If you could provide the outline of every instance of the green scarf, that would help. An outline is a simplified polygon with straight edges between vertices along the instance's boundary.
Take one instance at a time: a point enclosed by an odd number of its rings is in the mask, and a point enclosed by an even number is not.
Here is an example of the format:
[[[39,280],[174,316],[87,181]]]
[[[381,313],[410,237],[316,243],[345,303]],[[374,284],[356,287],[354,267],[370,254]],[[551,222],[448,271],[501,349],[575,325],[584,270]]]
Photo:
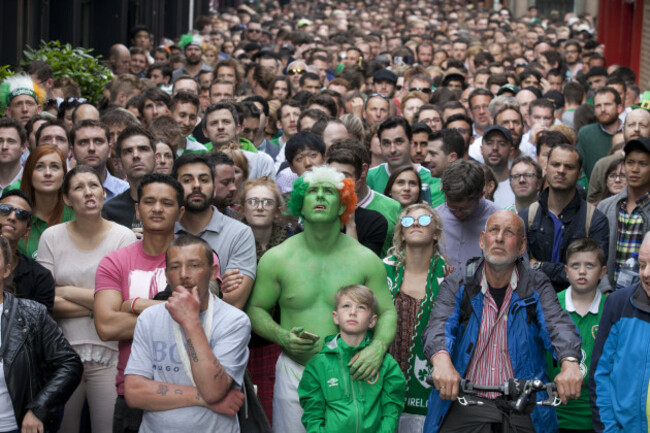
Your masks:
[[[426,415],[428,398],[432,387],[426,383],[426,377],[431,375],[432,367],[426,359],[423,352],[422,335],[427,326],[429,317],[441,283],[445,274],[445,261],[438,255],[434,255],[431,260],[426,285],[426,295],[421,301],[418,309],[414,331],[409,349],[408,366],[406,377],[407,383],[405,413],[421,415]],[[397,296],[404,278],[404,265],[399,263],[396,256],[385,258],[384,262],[388,277],[388,284],[394,300]]]

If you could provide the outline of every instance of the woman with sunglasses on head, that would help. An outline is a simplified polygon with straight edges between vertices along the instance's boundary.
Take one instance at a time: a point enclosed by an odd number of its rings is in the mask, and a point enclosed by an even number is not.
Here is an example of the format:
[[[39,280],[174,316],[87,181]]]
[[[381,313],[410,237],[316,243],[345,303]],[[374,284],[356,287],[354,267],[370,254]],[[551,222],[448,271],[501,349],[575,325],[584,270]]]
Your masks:
[[[50,271],[55,280],[56,294],[54,305],[54,316],[68,341],[79,355],[84,365],[82,381],[66,404],[60,432],[78,432],[84,400],[88,401],[93,432],[112,432],[114,402],[116,398],[115,377],[117,373],[118,347],[115,341],[105,342],[100,339],[96,331],[93,319],[93,305],[96,269],[101,259],[111,252],[129,245],[136,240],[132,230],[104,219],[101,215],[105,194],[101,181],[93,169],[81,164],[68,172],[63,182],[63,199],[75,212],[76,220],[47,228],[41,237],[38,250],[38,262]]]
[[[61,187],[67,170],[67,161],[62,151],[56,147],[49,145],[43,145],[35,148],[30,154],[26,161],[21,181],[20,189],[28,195],[32,202],[32,218],[28,238],[19,241],[18,251],[35,260],[40,237],[46,228],[64,222],[70,221],[75,218],[73,209],[64,203]]]
[[[407,380],[406,406],[399,423],[398,432],[422,431],[426,414],[426,404],[431,388],[424,379],[432,373],[423,352],[421,336],[427,326],[429,316],[438,292],[440,283],[445,276],[447,268],[439,247],[442,234],[442,219],[428,204],[418,203],[406,207],[402,212],[394,231],[393,246],[388,252],[389,256],[383,260],[387,272],[390,289],[398,315],[396,337],[388,351],[399,364]]]
[[[244,186],[243,199],[244,223],[250,226],[254,235],[258,262],[266,251],[284,241],[289,235],[287,228],[279,223],[284,205],[282,197],[274,181],[268,177],[264,176],[254,180],[247,180]],[[270,423],[272,423],[273,399],[273,390],[275,379],[275,364],[281,351],[280,346],[260,337],[253,332],[249,343],[250,353],[248,368],[253,381],[258,387],[258,396]],[[279,321],[279,311],[277,307],[273,317]]]

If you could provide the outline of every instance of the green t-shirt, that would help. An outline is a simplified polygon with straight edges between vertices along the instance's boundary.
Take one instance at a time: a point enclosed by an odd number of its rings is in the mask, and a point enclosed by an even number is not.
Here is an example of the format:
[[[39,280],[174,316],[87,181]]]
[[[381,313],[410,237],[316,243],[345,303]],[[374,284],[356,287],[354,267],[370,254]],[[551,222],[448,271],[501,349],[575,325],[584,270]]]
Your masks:
[[[382,194],[375,191],[370,191],[370,197],[358,204],[362,207],[379,212],[381,214],[386,218],[388,224],[386,238],[382,250],[382,257],[386,256],[388,249],[392,246],[393,240],[393,233],[402,209],[400,203]]]
[[[47,227],[47,222],[35,215],[33,215],[30,227],[31,227],[29,237],[26,243],[24,238],[20,240],[17,248],[19,252],[35,260],[39,242],[40,241],[40,237]],[[75,215],[73,209],[65,204],[64,206],[61,223],[64,223],[75,219]]]
[[[581,350],[582,357],[579,368],[584,378],[580,396],[577,400],[570,400],[567,404],[556,407],[556,411],[560,428],[582,430],[593,430],[592,413],[590,405],[588,382],[590,362],[594,344],[606,298],[597,292],[596,296],[600,296],[598,302],[597,313],[590,311],[584,316],[580,316],[576,311],[569,311],[569,315],[578,328],[582,339]],[[560,371],[560,367],[553,359],[551,355],[547,352],[547,366],[550,379],[553,380]],[[558,293],[558,299],[562,308],[567,311],[567,293],[570,288]],[[592,309],[594,312],[596,307],[592,305]]]
[[[390,176],[387,163],[385,163],[368,170],[367,181],[368,186],[375,191],[383,194]],[[432,177],[429,170],[420,166],[418,169],[418,173],[423,183],[429,184],[431,193],[431,206],[434,208],[444,203],[444,195],[441,189],[441,183],[439,178]]]
[[[258,150],[250,140],[240,137],[239,139],[240,149],[252,152],[254,153],[258,153]],[[210,142],[209,142],[204,145],[209,153],[214,151],[214,147],[212,143]]]

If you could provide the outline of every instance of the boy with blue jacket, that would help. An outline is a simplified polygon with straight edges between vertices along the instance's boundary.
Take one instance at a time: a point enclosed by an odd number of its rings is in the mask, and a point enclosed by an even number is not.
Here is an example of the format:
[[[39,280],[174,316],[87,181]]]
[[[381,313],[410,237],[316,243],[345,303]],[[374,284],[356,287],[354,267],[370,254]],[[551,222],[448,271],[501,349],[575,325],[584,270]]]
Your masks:
[[[386,354],[380,369],[374,378],[365,382],[353,381],[350,376],[349,367],[356,355],[372,341],[372,334],[368,332],[376,323],[376,298],[373,292],[363,285],[351,285],[340,289],[335,296],[335,309],[332,314],[334,322],[340,329],[340,333],[326,338],[322,351],[308,362],[298,388],[300,403],[304,411],[302,422],[308,432],[354,432],[393,433],[396,429],[399,418],[404,408],[404,401],[406,382],[398,364],[391,355]]]

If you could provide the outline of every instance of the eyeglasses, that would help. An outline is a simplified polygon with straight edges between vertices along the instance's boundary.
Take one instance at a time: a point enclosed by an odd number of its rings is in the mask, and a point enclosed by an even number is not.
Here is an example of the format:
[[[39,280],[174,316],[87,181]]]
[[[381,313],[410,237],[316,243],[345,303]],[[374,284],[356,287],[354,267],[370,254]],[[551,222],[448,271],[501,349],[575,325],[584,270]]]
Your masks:
[[[510,181],[517,181],[521,179],[524,179],[525,181],[529,181],[533,179],[538,177],[537,174],[533,173],[522,173],[520,174],[511,174],[509,177]]]
[[[423,93],[428,94],[432,92],[431,88],[410,88],[409,91],[419,91]]]
[[[259,207],[261,205],[263,209],[269,209],[274,207],[276,202],[272,199],[266,199],[250,198],[245,200],[246,205],[247,205],[251,208],[255,209]]]
[[[300,75],[304,74],[306,71],[302,69],[291,69],[288,71],[288,75],[292,76],[293,75],[299,74]]]
[[[21,209],[16,208],[11,205],[7,204],[0,204],[0,215],[5,216],[9,215],[15,211],[17,220],[25,222],[30,220],[32,216],[32,212]]]
[[[417,219],[419,226],[425,227],[429,225],[432,221],[432,215],[420,215]],[[403,216],[400,220],[402,226],[407,228],[413,225],[416,219],[415,217],[409,216]]]
[[[608,180],[616,181],[618,180],[625,181],[626,179],[626,175],[623,173],[617,174],[619,173],[610,173],[607,177]]]

